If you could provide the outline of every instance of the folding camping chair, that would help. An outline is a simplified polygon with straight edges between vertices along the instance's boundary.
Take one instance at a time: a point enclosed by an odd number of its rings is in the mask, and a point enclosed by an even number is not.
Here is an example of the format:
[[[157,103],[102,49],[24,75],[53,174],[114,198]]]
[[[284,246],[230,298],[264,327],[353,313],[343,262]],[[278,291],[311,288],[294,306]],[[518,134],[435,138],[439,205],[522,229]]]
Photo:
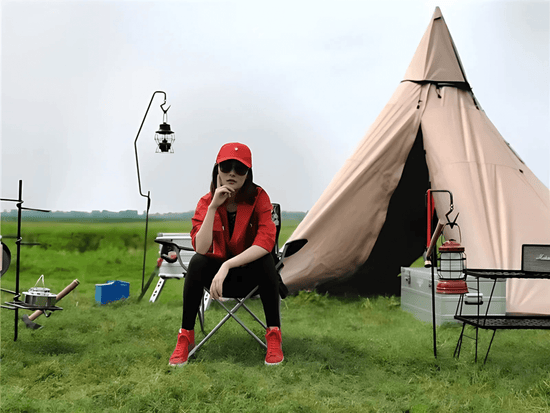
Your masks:
[[[204,314],[206,297],[210,298],[210,291],[205,287],[204,293],[199,310],[199,319],[201,323],[201,329],[205,336],[201,342],[190,351],[189,358],[204,345],[221,327],[231,317],[240,324],[262,347],[267,348],[267,345],[240,320],[235,313],[242,307],[265,329],[268,327],[249,309],[245,302],[256,294],[260,286],[256,286],[243,297],[223,297],[226,298],[234,298],[237,302],[235,306],[230,309],[220,300],[214,300],[228,313],[207,335],[204,330]],[[279,252],[278,243],[278,239],[281,227],[281,212],[279,204],[272,204],[272,219],[275,224],[277,229],[275,246],[272,252],[275,262],[275,268],[279,274],[284,265],[284,260],[299,251],[307,242],[305,239],[295,240],[285,244],[283,250]],[[174,243],[160,240],[158,242],[166,246],[176,252],[177,258],[184,269],[186,274],[187,268],[181,261],[180,254],[181,247]]]

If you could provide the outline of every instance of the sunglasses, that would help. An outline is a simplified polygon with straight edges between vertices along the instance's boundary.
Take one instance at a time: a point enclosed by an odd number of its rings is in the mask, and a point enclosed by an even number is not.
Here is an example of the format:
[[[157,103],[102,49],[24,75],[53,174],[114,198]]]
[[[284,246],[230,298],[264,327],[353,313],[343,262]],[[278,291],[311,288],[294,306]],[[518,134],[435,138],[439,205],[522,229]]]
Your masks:
[[[247,166],[240,162],[236,160],[227,160],[220,163],[219,164],[219,165],[221,172],[225,173],[229,173],[233,170],[234,170],[236,174],[242,176],[246,175],[249,169]]]

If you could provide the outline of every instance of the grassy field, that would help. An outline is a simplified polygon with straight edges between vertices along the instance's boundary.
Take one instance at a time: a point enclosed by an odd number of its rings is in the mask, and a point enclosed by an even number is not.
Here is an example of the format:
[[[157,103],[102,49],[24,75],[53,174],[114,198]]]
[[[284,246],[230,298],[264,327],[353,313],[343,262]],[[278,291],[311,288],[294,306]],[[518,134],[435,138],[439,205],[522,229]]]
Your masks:
[[[18,342],[13,341],[14,312],[3,309],[0,313],[1,348],[0,353],[0,411],[6,412],[366,412],[550,412],[550,333],[543,331],[498,331],[488,364],[474,363],[472,343],[466,340],[460,360],[451,357],[460,331],[454,323],[438,328],[438,360],[433,358],[431,325],[419,321],[401,309],[399,297],[359,298],[339,298],[304,291],[282,301],[284,365],[268,368],[263,364],[264,352],[235,322],[228,322],[186,367],[177,369],[168,367],[168,359],[174,347],[181,318],[182,281],[170,280],[156,304],[147,302],[154,286],[141,302],[137,301],[141,286],[143,223],[93,224],[24,222],[23,227],[24,242],[41,242],[42,246],[22,247],[21,290],[31,288],[42,273],[47,285],[56,293],[77,277],[82,284],[58,304],[65,309],[36,321],[45,327],[40,330],[27,330],[20,321]],[[131,297],[124,301],[102,306],[94,302],[95,284],[115,279],[130,281]],[[190,223],[173,222],[151,223],[146,278],[153,271],[159,248],[153,241],[157,232],[188,232]],[[213,306],[206,314],[207,328],[212,327],[224,313]],[[14,258],[10,270],[1,279],[3,288],[14,289]],[[297,223],[284,222],[281,243],[287,238]],[[2,223],[2,236],[15,233],[15,225]],[[488,343],[489,333],[482,332],[482,352]],[[251,306],[262,315],[261,303],[255,299]],[[15,256],[13,239],[4,239]],[[2,293],[2,302],[13,300],[11,295]],[[259,335],[263,334],[259,326],[252,329]],[[197,327],[197,339],[203,337]]]

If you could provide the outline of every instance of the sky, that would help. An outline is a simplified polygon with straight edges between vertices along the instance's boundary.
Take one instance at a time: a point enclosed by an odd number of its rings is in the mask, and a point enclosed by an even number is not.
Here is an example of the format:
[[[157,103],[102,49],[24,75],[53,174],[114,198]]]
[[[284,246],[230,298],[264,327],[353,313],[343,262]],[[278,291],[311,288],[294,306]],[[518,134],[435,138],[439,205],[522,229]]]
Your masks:
[[[138,139],[138,152],[143,193],[150,192],[152,213],[193,211],[199,198],[207,192],[218,149],[226,142],[243,142],[252,149],[254,178],[285,211],[308,211],[352,153],[400,83],[436,8],[440,7],[476,97],[496,128],[547,188],[550,180],[550,1],[389,0],[165,1],[111,0],[1,1],[1,198],[17,198],[18,180],[23,180],[23,206],[61,211],[124,210],[145,211],[147,201],[139,194],[134,142],[154,91],[166,91],[167,117],[176,137],[173,154],[155,154],[154,134],[162,120],[163,95],[156,94]],[[16,208],[13,203],[2,202],[1,210]]]

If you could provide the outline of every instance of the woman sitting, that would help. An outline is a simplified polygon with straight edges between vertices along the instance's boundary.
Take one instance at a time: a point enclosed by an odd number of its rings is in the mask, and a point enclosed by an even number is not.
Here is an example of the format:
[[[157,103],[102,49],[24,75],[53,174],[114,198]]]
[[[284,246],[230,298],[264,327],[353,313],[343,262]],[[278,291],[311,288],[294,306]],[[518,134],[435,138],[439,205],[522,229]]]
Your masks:
[[[213,171],[210,192],[199,200],[192,222],[191,238],[196,253],[190,261],[184,283],[182,327],[179,331],[176,347],[169,361],[170,366],[181,366],[187,363],[189,351],[195,346],[194,327],[203,292],[203,287],[209,288],[212,298],[218,299],[224,296],[244,296],[258,285],[268,327],[265,335],[268,347],[265,361],[266,365],[277,365],[284,360],[280,327],[279,288],[279,279],[271,252],[274,246],[276,237],[276,228],[271,218],[272,205],[268,195],[262,188],[253,183],[251,150],[245,145],[240,143],[228,143],[223,146],[218,153]]]

